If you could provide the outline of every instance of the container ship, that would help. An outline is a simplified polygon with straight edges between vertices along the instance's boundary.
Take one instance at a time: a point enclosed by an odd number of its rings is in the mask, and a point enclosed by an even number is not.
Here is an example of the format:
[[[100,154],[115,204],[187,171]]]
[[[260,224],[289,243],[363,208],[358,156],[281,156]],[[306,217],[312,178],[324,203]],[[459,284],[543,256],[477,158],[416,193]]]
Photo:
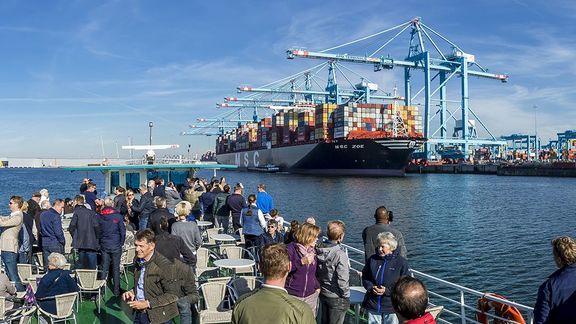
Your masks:
[[[349,103],[344,105],[322,104],[306,108],[293,108],[278,112],[257,122],[249,122],[219,136],[216,145],[216,158],[219,163],[236,165],[241,169],[249,170],[274,167],[281,171],[293,173],[319,175],[399,176],[403,176],[411,155],[425,140],[422,135],[422,119],[416,106],[398,106],[390,104]]]

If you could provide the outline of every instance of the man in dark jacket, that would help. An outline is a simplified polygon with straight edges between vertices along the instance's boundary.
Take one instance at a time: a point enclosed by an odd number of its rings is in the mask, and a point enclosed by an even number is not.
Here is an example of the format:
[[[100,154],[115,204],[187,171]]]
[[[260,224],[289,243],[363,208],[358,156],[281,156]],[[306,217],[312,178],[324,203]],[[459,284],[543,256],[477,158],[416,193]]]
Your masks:
[[[114,286],[113,291],[114,295],[119,296],[120,294],[120,262],[122,251],[122,247],[124,243],[126,235],[126,231],[123,216],[116,210],[112,208],[114,201],[110,198],[106,198],[104,201],[104,208],[102,209],[99,221],[102,233],[100,243],[102,255],[102,278],[107,279],[110,263],[112,260],[112,268],[113,282]]]
[[[188,247],[180,236],[172,235],[167,232],[168,222],[165,216],[162,216],[159,222],[155,224],[152,229],[156,237],[156,251],[158,252],[171,261],[177,259],[182,261],[192,267],[196,267],[196,257]]]
[[[178,286],[180,287],[178,296],[179,298],[177,303],[180,315],[180,324],[192,324],[192,316],[191,305],[197,303],[199,299],[198,291],[195,282],[196,279],[192,267],[175,258],[173,262],[177,279]]]
[[[140,190],[141,196],[138,206],[133,205],[132,208],[133,211],[139,213],[139,229],[141,230],[149,228],[149,218],[154,208],[153,202],[153,198],[152,194],[148,190],[147,184],[140,184]]]
[[[170,213],[168,209],[167,210],[166,198],[162,197],[154,197],[154,201],[156,208],[150,215],[149,220],[149,225],[154,231],[154,228],[158,228],[158,226],[162,217],[166,217],[168,221],[169,226],[168,227],[168,232],[171,232],[171,226],[176,220],[174,214]]]
[[[124,293],[122,297],[135,312],[134,323],[164,323],[179,315],[177,304],[179,293],[178,283],[174,265],[166,258],[159,253],[155,251],[155,235],[150,229],[140,230],[136,235],[135,242],[138,265],[134,272],[134,279],[135,285],[134,289]]]
[[[100,228],[98,214],[94,211],[85,207],[85,198],[81,195],[77,195],[74,199],[74,209],[72,219],[68,229],[73,238],[72,247],[78,250],[79,256],[79,268],[84,269],[97,269],[97,252],[100,248],[99,242],[100,236]]]
[[[217,193],[217,186],[208,185],[207,190],[199,197],[200,207],[202,213],[202,217],[201,219],[205,221],[214,222],[214,216],[213,211],[214,203]]]
[[[376,209],[374,216],[377,224],[366,227],[362,233],[366,261],[372,255],[377,252],[378,242],[378,234],[385,232],[389,232],[394,235],[398,243],[398,254],[404,258],[406,258],[407,251],[402,233],[398,230],[392,227],[391,223],[392,221],[392,212],[387,210],[385,206],[381,206]]]
[[[537,299],[534,309],[534,323],[576,323],[576,240],[567,236],[561,236],[552,241],[554,259],[558,269],[539,287]]]
[[[87,188],[85,192],[83,194],[85,197],[86,203],[90,206],[93,211],[97,212],[97,206],[96,202],[97,198],[96,193],[96,184],[95,184],[91,182],[87,184]]]
[[[240,217],[242,209],[248,207],[246,200],[242,194],[243,186],[239,182],[234,188],[234,192],[227,198],[226,203],[230,210],[232,218],[234,231],[236,231],[242,227],[240,223]]]
[[[223,192],[219,192],[215,197],[213,208],[214,219],[215,221],[214,223],[215,227],[222,227],[225,234],[229,233],[228,232],[230,216],[230,210],[226,203],[227,198],[230,194],[230,185],[224,185]]]
[[[125,193],[126,193],[126,189],[118,185],[115,189],[114,205],[113,207],[120,212],[121,215],[125,216],[128,212],[128,208]]]
[[[39,205],[39,203],[41,196],[40,192],[36,192],[32,194],[32,198],[28,200],[28,214],[33,218],[38,240],[32,235],[31,237],[31,243],[32,245],[36,244],[39,247],[41,247],[41,243],[40,239],[41,239],[40,215],[42,211]]]
[[[41,221],[42,248],[44,265],[48,265],[48,256],[54,252],[64,254],[65,239],[61,220],[61,216],[64,206],[64,202],[61,198],[54,201],[53,207],[43,212],[40,217]]]

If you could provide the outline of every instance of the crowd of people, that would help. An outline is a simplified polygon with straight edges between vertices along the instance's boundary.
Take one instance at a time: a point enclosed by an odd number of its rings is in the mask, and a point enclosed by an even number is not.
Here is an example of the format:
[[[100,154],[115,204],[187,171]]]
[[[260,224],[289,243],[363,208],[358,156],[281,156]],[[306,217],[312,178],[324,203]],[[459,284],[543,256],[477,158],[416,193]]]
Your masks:
[[[343,323],[350,306],[350,262],[342,243],[346,234],[346,226],[342,220],[329,220],[323,233],[327,239],[321,240],[321,230],[312,216],[300,223],[294,219],[287,227],[264,183],[257,185],[255,194],[246,195],[243,184],[228,185],[225,179],[189,179],[180,187],[159,178],[139,186],[138,193],[117,185],[112,196],[98,196],[96,184],[91,179],[84,179],[77,196],[67,201],[60,199],[51,200],[46,189],[35,192],[28,201],[14,195],[9,200],[10,216],[0,217],[0,245],[5,274],[0,273],[0,295],[11,296],[26,289],[18,276],[17,263],[38,263],[46,265],[46,272],[35,293],[40,306],[49,312],[55,312],[54,295],[79,291],[66,266],[71,261],[65,257],[66,231],[69,232],[77,257],[73,260],[75,269],[101,269],[101,279],[110,281],[112,292],[134,310],[134,323],[164,323],[178,316],[183,324],[192,322],[193,306],[199,299],[196,271],[196,251],[205,244],[198,220],[208,221],[225,233],[242,233],[246,249],[253,252],[259,273],[264,277],[262,287],[239,298],[232,312],[232,323],[280,322],[293,323],[314,323],[318,318],[323,323]],[[362,306],[367,311],[368,323],[435,323],[434,317],[425,310],[428,305],[427,289],[421,281],[408,276],[407,248],[402,233],[392,225],[393,213],[381,205],[374,212],[375,224],[365,228],[362,233],[366,258],[360,279],[366,291]],[[537,324],[562,319],[574,319],[574,308],[567,304],[576,289],[573,273],[576,265],[576,242],[567,236],[553,240],[553,251],[559,270],[540,288],[535,313]],[[134,288],[123,292],[120,286],[121,257],[129,247],[135,248]],[[63,226],[64,214],[71,215],[68,227]],[[35,252],[41,252],[42,260],[34,260]]]

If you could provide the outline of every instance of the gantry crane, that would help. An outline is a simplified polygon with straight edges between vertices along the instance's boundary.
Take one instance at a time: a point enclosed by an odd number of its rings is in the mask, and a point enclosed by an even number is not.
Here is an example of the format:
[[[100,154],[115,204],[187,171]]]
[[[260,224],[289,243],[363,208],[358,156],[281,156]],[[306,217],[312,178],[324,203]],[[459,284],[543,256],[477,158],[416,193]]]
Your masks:
[[[424,149],[425,157],[430,157],[431,151],[439,145],[451,144],[462,145],[464,154],[468,157],[470,145],[502,145],[506,143],[498,139],[489,131],[469,105],[469,77],[476,77],[497,80],[507,83],[508,75],[491,73],[477,63],[474,56],[466,53],[458,46],[434,30],[422,23],[420,18],[416,18],[407,22],[365,37],[317,52],[296,48],[287,50],[288,59],[299,58],[310,58],[327,60],[331,64],[338,62],[369,64],[374,65],[374,71],[388,70],[399,67],[404,69],[404,102],[406,106],[412,105],[416,98],[423,92],[424,120],[424,136],[428,139]],[[391,32],[396,32],[392,38],[388,40],[369,55],[354,55],[330,53],[332,51],[360,43],[364,41]],[[409,31],[410,37],[408,56],[403,59],[397,59],[390,56],[375,56],[405,31]],[[460,95],[458,100],[448,100],[447,83],[460,77]],[[478,121],[490,137],[486,139],[474,138],[475,126],[470,120],[470,114]],[[413,80],[412,73],[417,70],[423,71],[423,85],[414,95],[412,91]],[[455,136],[448,137],[447,121],[455,119]],[[449,54],[442,50],[434,40],[433,35],[450,48]],[[436,115],[440,115],[437,129],[431,129],[431,123]],[[439,110],[432,116],[432,101],[438,102]],[[448,110],[448,103],[456,103],[460,106],[452,112]],[[437,81],[438,85],[433,89],[432,81]],[[459,111],[459,119],[453,116]],[[339,92],[335,90],[330,93]]]

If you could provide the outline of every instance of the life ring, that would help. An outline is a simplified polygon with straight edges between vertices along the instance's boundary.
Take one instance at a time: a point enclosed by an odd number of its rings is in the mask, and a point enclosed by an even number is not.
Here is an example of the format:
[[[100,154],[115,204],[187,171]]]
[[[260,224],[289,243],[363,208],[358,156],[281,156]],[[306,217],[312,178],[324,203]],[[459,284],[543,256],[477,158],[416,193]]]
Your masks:
[[[482,298],[478,299],[477,305],[476,320],[483,324],[489,324],[487,313],[493,308],[496,316],[507,319],[522,324],[526,323],[521,313],[516,307],[488,299],[484,296],[489,296],[499,298],[505,300],[507,299],[497,294],[491,293],[486,293]],[[510,322],[494,318],[493,323],[496,324],[510,323]]]

